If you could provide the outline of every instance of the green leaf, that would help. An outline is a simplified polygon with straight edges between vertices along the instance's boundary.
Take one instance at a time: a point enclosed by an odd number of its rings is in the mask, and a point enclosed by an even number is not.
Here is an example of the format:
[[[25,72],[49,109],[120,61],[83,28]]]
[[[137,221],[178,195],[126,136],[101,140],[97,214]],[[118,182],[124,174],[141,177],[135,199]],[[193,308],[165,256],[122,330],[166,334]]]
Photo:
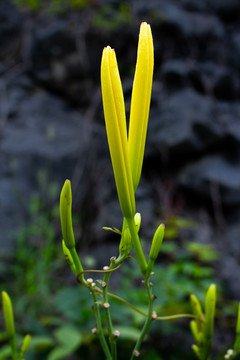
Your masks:
[[[66,356],[73,353],[81,344],[82,342],[82,338],[81,334],[79,334],[78,330],[73,327],[67,325],[60,328],[56,330],[54,334],[59,344],[56,348],[51,351],[47,359],[48,360],[56,360],[65,359]]]
[[[33,336],[31,341],[32,347],[33,347],[35,351],[43,351],[47,349],[48,349],[54,345],[54,342],[52,338],[47,336]]]
[[[9,345],[4,345],[6,346],[1,347],[0,352],[0,360],[4,360],[9,359],[9,357],[11,354],[11,350]]]

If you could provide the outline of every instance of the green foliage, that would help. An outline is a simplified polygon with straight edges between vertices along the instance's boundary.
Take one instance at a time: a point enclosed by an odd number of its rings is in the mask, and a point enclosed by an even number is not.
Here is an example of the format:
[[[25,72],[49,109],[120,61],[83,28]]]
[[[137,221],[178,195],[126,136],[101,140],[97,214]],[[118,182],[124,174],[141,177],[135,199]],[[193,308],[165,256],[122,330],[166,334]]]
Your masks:
[[[93,20],[93,24],[94,26],[102,28],[108,31],[112,31],[122,25],[130,24],[132,18],[129,5],[126,3],[121,3],[116,11],[116,9],[115,9],[110,5],[103,6],[95,15],[94,19]]]
[[[19,6],[28,9],[32,11],[43,11],[48,13],[49,14],[63,13],[70,10],[71,9],[82,9],[90,5],[90,1],[88,0],[14,0],[14,3]]]

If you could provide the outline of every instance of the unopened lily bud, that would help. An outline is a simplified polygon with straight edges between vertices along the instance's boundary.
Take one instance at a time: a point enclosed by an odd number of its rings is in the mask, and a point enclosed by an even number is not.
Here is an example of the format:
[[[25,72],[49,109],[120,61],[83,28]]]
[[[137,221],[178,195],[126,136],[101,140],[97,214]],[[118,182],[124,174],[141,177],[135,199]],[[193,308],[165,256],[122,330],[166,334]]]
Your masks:
[[[15,335],[15,331],[14,318],[12,304],[11,300],[8,294],[4,291],[2,291],[2,297],[3,311],[5,323],[6,331],[8,338],[13,338]]]
[[[215,313],[216,301],[216,286],[215,284],[211,284],[207,292],[206,298],[205,309],[205,315],[204,332],[204,336],[207,338],[211,338],[213,334],[214,324]]]
[[[201,360],[202,358],[201,352],[199,347],[196,345],[192,345],[192,349],[198,358],[199,359]]]
[[[149,261],[147,267],[147,274],[149,274],[150,275],[153,269],[153,267],[159,253],[161,245],[163,240],[165,227],[162,223],[157,229],[155,233],[153,238],[149,256]]]
[[[145,145],[149,113],[152,86],[154,59],[153,40],[150,25],[143,21],[140,28],[138,47],[136,68],[135,73],[132,93],[131,102],[129,126],[128,139],[128,143],[130,163],[132,174],[134,191],[138,186],[142,170]]]
[[[62,240],[62,247],[65,258],[70,267],[74,274],[76,274],[76,268],[72,258],[72,256],[69,250],[66,246],[64,240]]]
[[[63,186],[60,197],[60,214],[62,231],[63,237],[65,244],[68,249],[71,249],[75,247],[75,241],[72,224],[72,198],[71,185],[70,180],[66,180]]]
[[[204,319],[201,305],[199,301],[195,295],[191,294],[190,299],[193,311],[193,313],[196,317],[196,319],[195,319],[198,331],[201,331],[203,325],[203,321]]]
[[[197,325],[196,320],[195,322],[194,320],[190,322],[190,326],[191,332],[197,344],[199,343],[200,339]]]
[[[165,227],[162,223],[157,229],[154,235],[150,251],[149,258],[154,260],[155,261],[159,253],[161,245],[163,240]]]
[[[101,82],[103,106],[108,141],[117,190],[120,204],[123,215],[127,218],[131,218],[134,217],[136,208],[134,191],[128,151],[126,118],[124,100],[122,86],[119,73],[115,51],[108,46],[103,51],[101,65]]]
[[[28,350],[30,346],[31,341],[31,337],[30,335],[26,335],[24,338],[21,349],[20,356],[20,360],[22,360]]]
[[[141,224],[141,214],[137,212],[134,217],[135,224],[136,226],[137,232],[138,234]]]

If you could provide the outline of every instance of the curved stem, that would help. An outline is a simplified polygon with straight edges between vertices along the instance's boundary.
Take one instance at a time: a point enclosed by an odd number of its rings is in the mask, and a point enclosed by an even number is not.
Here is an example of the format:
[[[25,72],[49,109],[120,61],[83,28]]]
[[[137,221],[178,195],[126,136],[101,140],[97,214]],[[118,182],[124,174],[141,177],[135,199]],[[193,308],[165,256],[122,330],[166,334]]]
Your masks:
[[[192,314],[182,313],[184,314],[178,314],[163,316],[159,316],[155,318],[155,320],[162,321],[173,320],[183,318],[196,318],[196,316]],[[114,294],[108,292],[108,296],[109,296],[123,303],[132,309],[147,318],[148,314],[137,308],[133,305],[124,299]]]

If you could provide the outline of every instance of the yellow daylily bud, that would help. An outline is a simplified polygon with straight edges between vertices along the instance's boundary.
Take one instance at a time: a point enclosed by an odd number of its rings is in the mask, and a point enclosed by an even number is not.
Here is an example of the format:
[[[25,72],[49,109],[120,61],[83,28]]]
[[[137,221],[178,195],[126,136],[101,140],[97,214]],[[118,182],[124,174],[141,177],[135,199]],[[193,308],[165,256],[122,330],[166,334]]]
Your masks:
[[[13,338],[15,335],[15,331],[14,318],[12,304],[11,300],[8,294],[4,291],[2,291],[2,297],[3,311],[5,324],[6,330],[7,335],[9,339]]]
[[[23,360],[23,358],[28,350],[30,346],[31,341],[31,337],[30,335],[26,335],[24,338],[21,348],[20,356],[20,360]]]
[[[62,232],[63,237],[65,244],[68,249],[71,249],[75,247],[75,241],[72,224],[72,198],[71,185],[70,180],[66,180],[63,186],[60,197],[60,213]]]
[[[117,62],[114,50],[108,46],[103,50],[101,66],[101,81],[103,104],[108,141],[113,168],[120,206],[124,217],[129,218],[133,217],[135,214],[135,200],[132,181],[127,145],[127,135],[125,109],[123,93]]]
[[[143,161],[146,137],[149,113],[152,85],[154,60],[153,47],[153,42],[150,25],[145,22],[141,23],[138,47],[136,68],[132,93],[129,128],[128,143],[130,162],[134,190],[136,190],[138,186],[141,174]]]

